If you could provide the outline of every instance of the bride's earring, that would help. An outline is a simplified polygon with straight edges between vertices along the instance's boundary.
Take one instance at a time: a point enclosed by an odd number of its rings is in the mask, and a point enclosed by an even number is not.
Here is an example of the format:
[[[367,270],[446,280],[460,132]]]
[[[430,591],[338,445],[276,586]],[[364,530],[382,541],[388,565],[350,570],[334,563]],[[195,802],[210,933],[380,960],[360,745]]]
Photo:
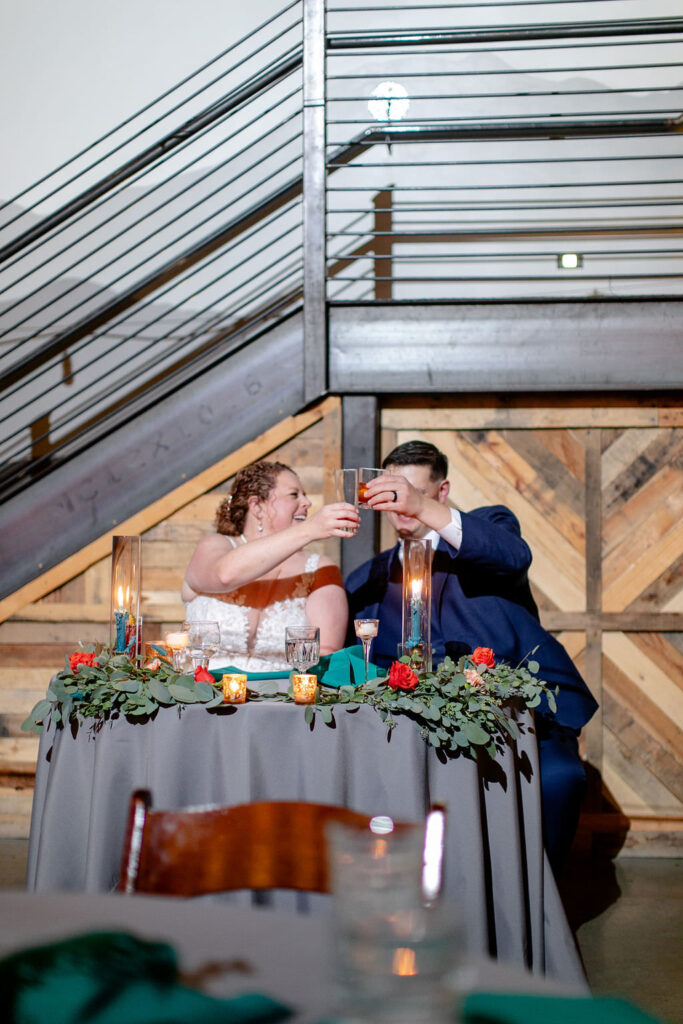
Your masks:
[[[259,518],[258,522],[257,527],[259,533],[263,533],[263,525],[261,520]]]

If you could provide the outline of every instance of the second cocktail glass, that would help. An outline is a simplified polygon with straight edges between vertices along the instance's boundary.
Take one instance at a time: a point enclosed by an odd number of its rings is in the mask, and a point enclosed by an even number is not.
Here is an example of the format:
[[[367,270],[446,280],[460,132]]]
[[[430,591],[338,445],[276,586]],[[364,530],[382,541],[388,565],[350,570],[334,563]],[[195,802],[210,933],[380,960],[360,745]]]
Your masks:
[[[379,619],[356,619],[354,623],[356,637],[360,639],[363,645],[364,659],[364,682],[368,683],[369,665],[370,649],[373,639],[377,636]]]

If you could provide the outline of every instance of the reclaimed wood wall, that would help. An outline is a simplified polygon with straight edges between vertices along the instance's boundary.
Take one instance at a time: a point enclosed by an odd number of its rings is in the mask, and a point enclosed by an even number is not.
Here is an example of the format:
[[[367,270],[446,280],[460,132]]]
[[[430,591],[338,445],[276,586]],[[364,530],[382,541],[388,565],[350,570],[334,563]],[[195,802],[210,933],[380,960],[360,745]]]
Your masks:
[[[589,843],[604,826],[605,812],[623,817],[626,847],[641,853],[679,853],[683,830],[683,523],[683,400],[649,397],[535,395],[496,397],[469,396],[385,402],[380,415],[382,456],[401,441],[419,437],[437,444],[449,457],[453,499],[463,508],[504,502],[518,515],[534,555],[531,579],[544,624],[561,638],[600,702],[600,709],[581,740],[593,783],[588,809]],[[104,548],[84,566],[63,567],[60,583],[28,597],[0,626],[0,836],[27,836],[37,740],[18,731],[21,721],[78,640],[108,640],[111,538],[103,538]],[[183,617],[178,587],[197,538],[212,528],[215,509],[238,467],[261,457],[278,458],[296,467],[316,507],[330,498],[333,469],[340,464],[340,402],[328,398],[317,416],[286,424],[228,459],[119,533],[142,533],[144,638],[152,640]],[[394,542],[386,523],[382,524],[382,547]],[[340,551],[334,541],[323,548],[336,559]]]
[[[683,837],[683,410],[680,402],[608,398],[598,407],[575,398],[541,397],[487,402],[471,398],[455,403],[443,399],[428,409],[407,401],[382,409],[382,455],[396,444],[418,437],[436,444],[448,457],[453,502],[465,510],[488,504],[504,503],[517,514],[534,555],[530,577],[543,622],[567,648],[601,705],[582,737],[583,753],[594,773],[587,808],[595,828],[609,828],[608,812],[623,816],[629,829],[625,847],[644,853],[680,850]],[[382,547],[392,541],[385,531]]]

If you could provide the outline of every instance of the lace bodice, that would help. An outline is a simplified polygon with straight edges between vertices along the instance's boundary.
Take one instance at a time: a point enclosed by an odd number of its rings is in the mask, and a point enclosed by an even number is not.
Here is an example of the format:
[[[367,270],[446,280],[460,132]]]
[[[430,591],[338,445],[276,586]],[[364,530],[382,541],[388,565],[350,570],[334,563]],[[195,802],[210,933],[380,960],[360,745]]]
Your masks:
[[[306,600],[315,586],[315,576],[320,558],[319,554],[309,554],[303,573],[291,577],[259,581],[226,594],[216,595],[199,595],[186,604],[186,619],[218,621],[220,626],[222,651],[212,658],[209,664],[211,668],[232,665],[246,671],[290,671],[285,655],[285,627],[308,625],[306,614]]]

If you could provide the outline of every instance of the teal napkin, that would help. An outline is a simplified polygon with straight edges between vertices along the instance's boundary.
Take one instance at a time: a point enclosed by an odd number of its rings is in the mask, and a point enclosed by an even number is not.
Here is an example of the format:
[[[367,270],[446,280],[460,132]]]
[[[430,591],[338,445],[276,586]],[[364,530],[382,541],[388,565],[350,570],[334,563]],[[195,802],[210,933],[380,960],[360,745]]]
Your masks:
[[[247,681],[278,679],[287,678],[290,674],[290,670],[282,670],[275,672],[247,672]],[[245,674],[243,670],[233,666],[227,666],[209,670],[217,682],[221,683],[223,674],[234,674],[238,673]]]
[[[326,686],[338,688],[345,685],[358,686],[364,682],[364,661],[362,645],[358,644],[353,646],[336,651],[329,655],[322,657],[318,665],[309,670],[317,675],[319,682]],[[369,667],[368,678],[373,679],[386,675],[385,670],[370,663]]]
[[[634,1005],[622,999],[597,997],[579,997],[575,998],[531,995],[474,993],[465,999],[463,1019],[466,1024],[660,1024],[657,1020]]]
[[[364,680],[364,663],[362,646],[358,644],[332,653],[321,658],[319,663],[308,671],[316,675],[319,682],[327,686],[338,688],[345,685],[359,686]],[[289,670],[278,672],[247,672],[247,681],[289,678]],[[209,670],[216,681],[221,682],[222,674],[239,673],[243,671],[232,666]],[[368,678],[372,679],[385,676],[387,671],[370,663],[369,667]]]
[[[266,996],[256,993],[223,1000],[213,998],[179,984],[175,952],[165,943],[144,941],[126,933],[102,932],[87,934],[56,943],[20,951],[0,961],[0,986],[5,1021],[9,1024],[34,1024],[38,1021],[54,1024],[173,1024],[269,1024],[291,1017],[292,1011]]]

